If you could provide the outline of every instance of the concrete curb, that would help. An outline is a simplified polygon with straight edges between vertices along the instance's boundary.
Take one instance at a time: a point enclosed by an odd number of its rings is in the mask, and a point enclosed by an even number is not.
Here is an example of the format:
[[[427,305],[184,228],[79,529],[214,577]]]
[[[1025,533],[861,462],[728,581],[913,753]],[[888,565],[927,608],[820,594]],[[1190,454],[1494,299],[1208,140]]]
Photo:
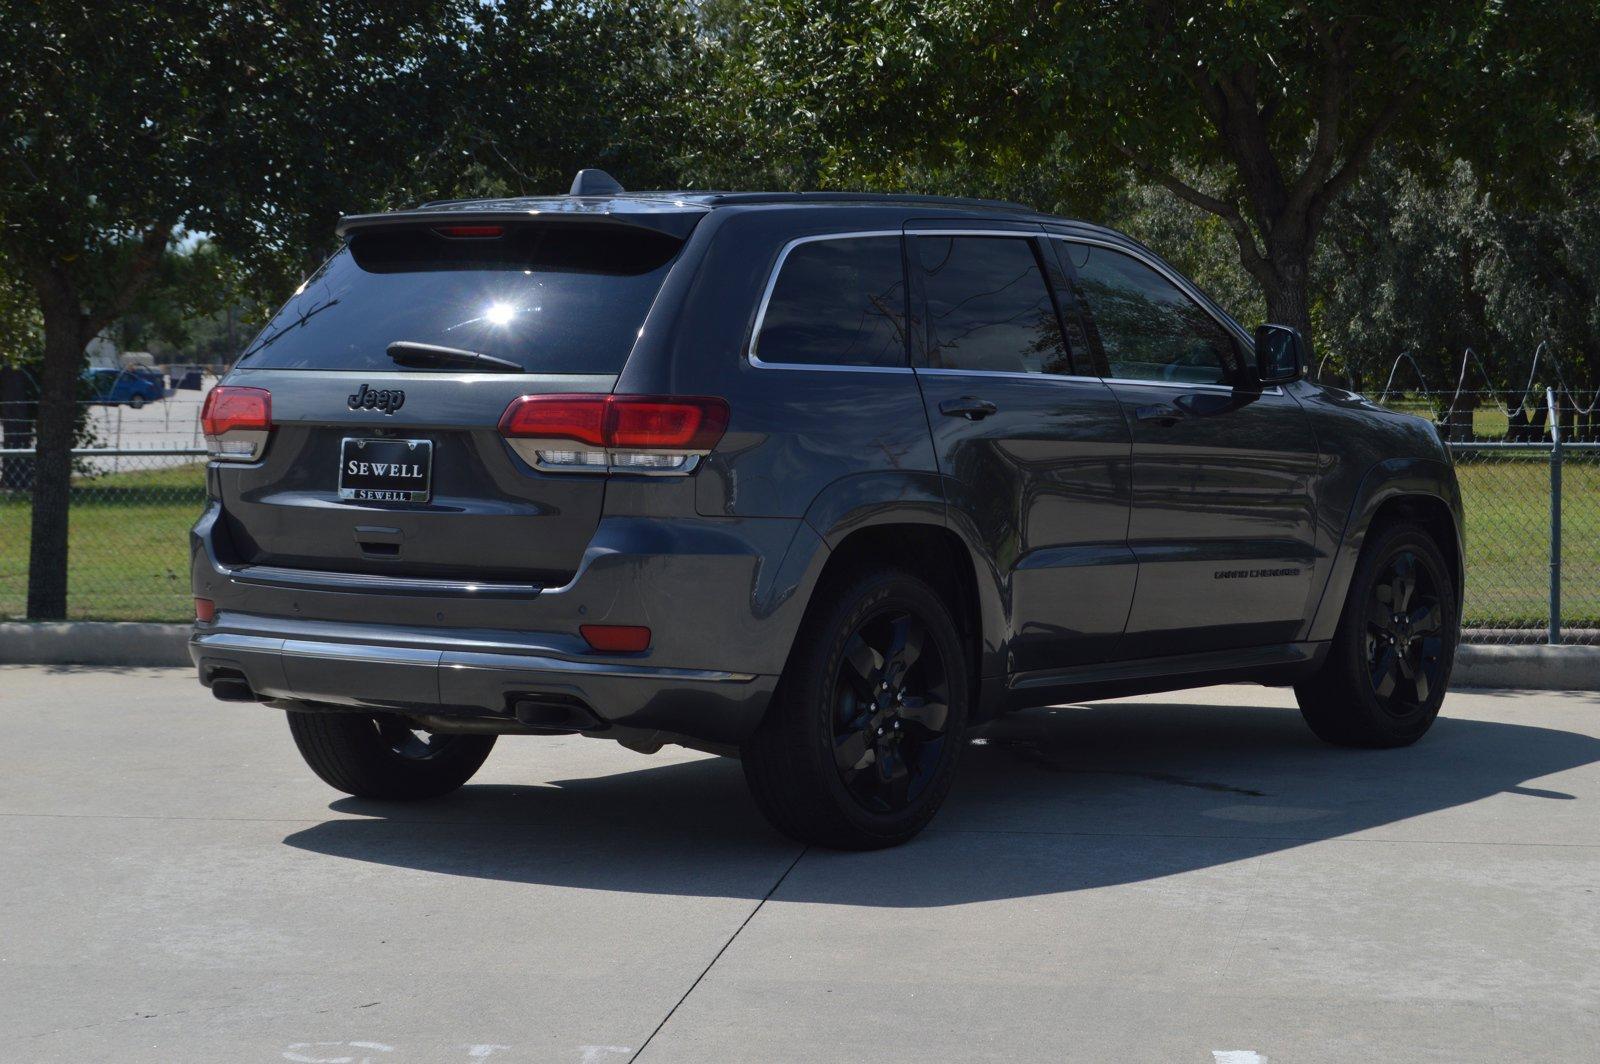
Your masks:
[[[1600,646],[1578,645],[1557,646],[1543,645],[1467,645],[1459,648],[1451,686],[1462,688],[1497,688],[1551,690],[1579,690],[1600,691]]]
[[[65,664],[95,666],[190,666],[187,648],[190,625],[123,622],[67,622],[63,623],[0,623],[0,664]],[[1509,688],[1553,690],[1600,690],[1600,646],[1468,645],[1460,647],[1452,686],[1464,688]]]
[[[190,625],[134,622],[54,622],[50,623],[0,623],[0,664],[63,664],[101,666],[187,666],[191,664],[187,650]]]

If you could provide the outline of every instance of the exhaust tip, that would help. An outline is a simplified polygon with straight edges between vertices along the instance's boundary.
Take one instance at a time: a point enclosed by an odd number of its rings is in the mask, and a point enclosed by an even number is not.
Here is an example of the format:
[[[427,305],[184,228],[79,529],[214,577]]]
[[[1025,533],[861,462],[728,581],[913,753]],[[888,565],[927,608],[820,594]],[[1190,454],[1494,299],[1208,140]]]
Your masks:
[[[515,696],[512,701],[512,713],[519,722],[528,727],[555,732],[578,732],[602,729],[607,725],[590,709],[580,701],[559,696]]]
[[[208,674],[208,685],[214,697],[224,702],[257,702],[261,700],[254,692],[248,680],[242,673],[232,670],[217,669]]]

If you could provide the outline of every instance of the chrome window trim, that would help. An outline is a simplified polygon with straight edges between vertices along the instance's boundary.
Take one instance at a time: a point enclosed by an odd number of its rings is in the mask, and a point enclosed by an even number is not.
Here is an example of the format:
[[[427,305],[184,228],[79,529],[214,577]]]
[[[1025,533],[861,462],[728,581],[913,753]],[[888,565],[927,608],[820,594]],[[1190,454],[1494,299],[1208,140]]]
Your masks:
[[[780,251],[767,279],[745,353],[750,366],[757,369],[860,373],[912,373],[911,365],[890,366],[769,362],[761,360],[757,353],[757,344],[774,289],[786,260],[795,248],[804,244],[823,241],[885,237],[901,238],[902,230],[859,230],[803,236],[787,242]]]
[[[792,249],[803,244],[820,241],[891,236],[973,236],[1055,240],[1100,247],[1129,256],[1162,276],[1195,302],[1210,317],[1243,344],[1247,352],[1253,345],[1253,339],[1231,316],[1218,316],[1210,299],[1183,276],[1135,247],[1095,237],[1052,232],[1041,225],[1037,229],[931,228],[846,231],[803,236],[784,244],[768,277],[745,355],[752,367],[760,369],[836,372],[901,373],[1071,381],[1233,393],[1234,385],[1178,382],[1108,377],[907,366],[865,366],[764,362],[756,354],[757,341],[778,276]],[[1261,396],[1283,396],[1285,391],[1277,385],[1261,390]]]
[[[916,372],[921,375],[940,376],[963,376],[1026,379],[1037,379],[1062,382],[1093,383],[1103,383],[1103,379],[1095,376],[1052,374],[1040,372],[1016,371],[996,371],[973,369],[934,367],[917,367]]]
[[[1068,375],[1026,372],[917,367],[915,372],[920,375],[1039,380],[1054,382],[1097,383],[1108,385],[1144,386],[1191,391],[1197,390],[1231,394],[1235,391],[1234,385],[1146,380],[1077,375]],[[1262,389],[1261,395],[1284,395],[1283,389],[1279,385]]]

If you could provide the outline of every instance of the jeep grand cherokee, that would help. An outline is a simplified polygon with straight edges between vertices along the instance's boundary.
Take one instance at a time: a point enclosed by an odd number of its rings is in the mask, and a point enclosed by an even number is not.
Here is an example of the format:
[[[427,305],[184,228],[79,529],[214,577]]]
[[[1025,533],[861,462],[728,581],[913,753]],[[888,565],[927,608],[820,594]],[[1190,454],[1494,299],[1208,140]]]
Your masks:
[[[450,202],[342,220],[343,247],[295,293],[205,403],[210,504],[192,533],[196,667],[216,696],[279,707],[309,767],[336,789],[384,800],[437,797],[466,783],[500,735],[583,733],[649,752],[668,742],[738,756],[758,805],[775,826],[798,839],[854,849],[896,844],[920,831],[946,796],[967,729],[1014,708],[1234,681],[1292,685],[1310,728],[1333,743],[1388,747],[1417,741],[1440,710],[1458,637],[1462,581],[1459,492],[1447,452],[1430,423],[1304,379],[1301,337],[1274,324],[1250,333],[1150,250],[1111,230],[987,201],[870,194],[626,192],[602,172],[583,171],[566,197]]]

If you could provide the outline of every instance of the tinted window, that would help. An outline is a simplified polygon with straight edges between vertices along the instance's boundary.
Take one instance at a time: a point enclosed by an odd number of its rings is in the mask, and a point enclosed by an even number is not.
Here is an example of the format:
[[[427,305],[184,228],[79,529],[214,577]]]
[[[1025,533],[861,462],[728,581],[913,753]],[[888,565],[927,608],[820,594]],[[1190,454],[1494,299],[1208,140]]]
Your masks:
[[[1231,337],[1221,324],[1173,283],[1129,255],[1099,247],[1069,243],[1063,247],[1076,270],[1075,291],[1086,306],[1098,332],[1111,377],[1138,380],[1163,380],[1190,383],[1225,383],[1230,380],[1235,348]]]
[[[1008,372],[1067,373],[1072,372],[1053,303],[1031,240],[1015,238],[959,236],[917,236],[916,243],[925,279],[929,336],[929,363],[931,367]]]
[[[905,289],[899,236],[878,236],[811,241],[794,246],[784,260],[763,317],[755,348],[758,359],[768,363],[902,366],[905,362]]]
[[[302,286],[254,342],[243,363],[252,368],[339,370],[394,369],[385,351],[390,343],[403,340],[469,350],[515,361],[533,373],[618,373],[681,243],[673,238],[639,229],[572,224],[512,226],[501,238],[452,240],[425,228],[359,233]]]

